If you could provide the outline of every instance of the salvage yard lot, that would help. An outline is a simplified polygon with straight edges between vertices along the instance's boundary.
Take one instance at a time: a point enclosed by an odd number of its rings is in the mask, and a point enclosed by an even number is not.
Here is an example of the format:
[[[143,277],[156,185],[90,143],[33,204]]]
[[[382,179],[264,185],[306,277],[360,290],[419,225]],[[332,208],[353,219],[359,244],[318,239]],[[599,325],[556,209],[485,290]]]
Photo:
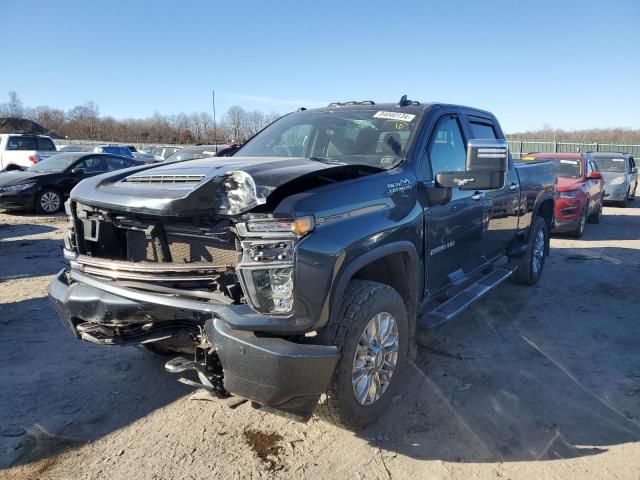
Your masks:
[[[540,282],[534,289],[505,284],[460,317],[436,329],[421,333],[418,357],[405,374],[405,386],[384,419],[356,436],[314,418],[306,425],[254,410],[247,403],[233,410],[181,384],[163,370],[163,361],[133,348],[102,348],[75,340],[63,329],[45,295],[49,277],[65,265],[60,253],[65,217],[41,217],[25,214],[0,214],[0,477],[5,478],[342,478],[611,478],[639,480],[640,467],[640,198],[626,209],[605,207],[602,224],[588,226],[583,240],[553,237],[551,254]]]

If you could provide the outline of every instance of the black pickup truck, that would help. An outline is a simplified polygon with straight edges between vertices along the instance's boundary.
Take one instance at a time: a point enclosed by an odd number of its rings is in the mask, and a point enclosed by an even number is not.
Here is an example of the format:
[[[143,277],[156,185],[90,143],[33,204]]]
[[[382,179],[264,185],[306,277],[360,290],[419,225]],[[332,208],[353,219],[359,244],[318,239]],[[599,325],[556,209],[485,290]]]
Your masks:
[[[551,163],[513,164],[498,120],[486,111],[448,104],[423,104],[404,98],[399,103],[347,102],[287,114],[251,139],[234,156],[138,167],[83,180],[73,191],[66,206],[70,224],[64,250],[71,268],[59,272],[49,285],[49,296],[67,328],[77,337],[97,344],[138,345],[157,354],[173,355],[165,369],[185,375],[180,381],[208,389],[215,396],[248,398],[254,406],[306,421],[315,408],[331,421],[355,430],[379,418],[402,382],[400,374],[416,351],[416,328],[433,327],[450,319],[507,278],[529,285],[538,282],[549,247],[549,232],[554,222],[555,168]]]

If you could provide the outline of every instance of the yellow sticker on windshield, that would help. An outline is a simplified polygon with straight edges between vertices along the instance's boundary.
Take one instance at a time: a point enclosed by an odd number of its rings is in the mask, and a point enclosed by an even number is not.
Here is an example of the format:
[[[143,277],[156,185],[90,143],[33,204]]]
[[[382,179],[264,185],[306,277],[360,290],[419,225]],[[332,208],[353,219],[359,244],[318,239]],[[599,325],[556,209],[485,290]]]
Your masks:
[[[398,122],[395,124],[395,128],[398,130],[401,130],[405,128],[407,125],[407,124],[402,122]]]

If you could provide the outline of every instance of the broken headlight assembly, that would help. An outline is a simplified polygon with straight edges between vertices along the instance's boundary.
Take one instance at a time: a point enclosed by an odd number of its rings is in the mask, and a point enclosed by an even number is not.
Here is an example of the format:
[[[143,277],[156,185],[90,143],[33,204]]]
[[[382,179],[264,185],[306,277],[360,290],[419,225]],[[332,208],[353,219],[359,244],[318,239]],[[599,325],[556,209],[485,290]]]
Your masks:
[[[242,260],[236,268],[249,305],[257,312],[268,314],[288,314],[293,310],[294,296],[294,260],[296,243],[305,235],[312,231],[315,225],[312,217],[302,217],[297,219],[283,219],[263,218],[249,219],[246,223],[238,224],[238,232],[243,239],[241,243],[242,247]]]

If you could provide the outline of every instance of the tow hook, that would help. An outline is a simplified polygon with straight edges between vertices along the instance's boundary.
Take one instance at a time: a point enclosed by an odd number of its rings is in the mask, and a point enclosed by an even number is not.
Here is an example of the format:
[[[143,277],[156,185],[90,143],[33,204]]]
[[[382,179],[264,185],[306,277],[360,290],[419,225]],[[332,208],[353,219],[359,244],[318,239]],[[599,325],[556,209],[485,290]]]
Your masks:
[[[183,357],[176,357],[166,362],[165,369],[168,373],[178,374],[194,370],[197,374],[199,382],[181,376],[178,381],[184,384],[197,388],[203,388],[220,398],[227,398],[229,395],[224,388],[222,367],[216,354],[211,351],[211,347],[207,345],[200,345],[196,347],[194,361]]]

